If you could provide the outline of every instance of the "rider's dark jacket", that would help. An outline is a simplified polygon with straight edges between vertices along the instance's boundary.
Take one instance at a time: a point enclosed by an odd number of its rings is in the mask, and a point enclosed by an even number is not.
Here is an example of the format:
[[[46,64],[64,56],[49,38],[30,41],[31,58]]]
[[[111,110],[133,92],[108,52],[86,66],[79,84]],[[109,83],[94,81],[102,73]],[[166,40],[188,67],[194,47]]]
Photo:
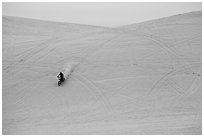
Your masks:
[[[60,72],[57,77],[59,80],[64,80],[64,76],[62,72]]]

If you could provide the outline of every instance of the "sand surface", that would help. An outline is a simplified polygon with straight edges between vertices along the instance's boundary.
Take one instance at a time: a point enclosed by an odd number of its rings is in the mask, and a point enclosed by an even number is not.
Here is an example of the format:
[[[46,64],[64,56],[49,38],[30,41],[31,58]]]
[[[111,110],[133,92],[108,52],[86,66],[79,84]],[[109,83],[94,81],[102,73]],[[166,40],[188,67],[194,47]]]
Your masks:
[[[51,22],[13,17],[3,17],[3,43],[2,47],[3,91],[3,134],[117,134],[202,134],[202,68],[202,13],[199,11],[164,18],[116,28],[110,28],[75,24]],[[60,87],[57,86],[57,82],[56,75],[65,68],[63,67],[69,62],[76,62],[80,63],[74,69],[68,80]]]

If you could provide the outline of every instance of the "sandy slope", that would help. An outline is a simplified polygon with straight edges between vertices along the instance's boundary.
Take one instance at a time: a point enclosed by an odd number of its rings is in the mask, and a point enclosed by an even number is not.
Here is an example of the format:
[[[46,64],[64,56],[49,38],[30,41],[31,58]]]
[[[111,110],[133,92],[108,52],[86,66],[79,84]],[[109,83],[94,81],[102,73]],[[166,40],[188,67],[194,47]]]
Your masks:
[[[174,16],[142,23],[119,27],[114,29],[99,27],[93,27],[84,25],[53,23],[14,17],[3,17],[3,44],[2,48],[3,60],[3,134],[202,134],[202,125],[201,120],[202,116],[201,63],[201,50],[202,46],[201,37],[201,12],[193,12],[185,14]],[[56,74],[63,69],[63,65],[70,61],[80,62],[75,69],[70,78],[61,88],[56,85]]]

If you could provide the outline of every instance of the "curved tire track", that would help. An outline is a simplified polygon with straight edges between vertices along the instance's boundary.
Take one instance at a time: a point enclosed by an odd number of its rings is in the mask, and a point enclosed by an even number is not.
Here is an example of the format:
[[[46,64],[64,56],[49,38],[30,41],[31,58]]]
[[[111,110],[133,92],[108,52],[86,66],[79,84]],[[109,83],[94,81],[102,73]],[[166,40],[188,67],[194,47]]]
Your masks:
[[[138,33],[136,34],[128,34],[131,35],[135,35],[144,36],[157,43],[164,51],[165,52],[166,52],[172,55],[178,60],[184,64],[186,64],[182,67],[186,69],[186,70],[188,69],[192,72],[193,72],[189,64],[188,62],[187,64],[187,61],[179,57],[182,56],[178,54],[175,47],[173,45],[171,46],[164,42],[159,38],[150,34],[142,33]],[[170,75],[170,74],[174,72],[174,71],[175,70],[171,71],[161,77],[153,86],[150,91],[152,91],[155,87],[157,85],[165,78]],[[193,82],[189,89],[188,88],[188,93],[189,92],[191,92],[193,87],[193,89],[196,87],[192,86],[193,85],[195,85],[195,82]],[[196,36],[191,39],[193,39],[199,37],[197,36]],[[173,47],[175,49],[173,49],[169,47]],[[180,94],[180,90],[178,93]],[[191,88],[191,91],[189,91],[190,90]],[[187,39],[186,41],[188,41]],[[186,68],[187,67],[189,68]],[[178,92],[178,89],[177,90]]]
[[[150,90],[149,93],[154,90],[159,83],[163,81],[169,86],[173,87],[177,92],[180,96],[181,95],[187,94],[185,95],[192,93],[190,94],[195,93],[192,91],[196,89],[196,91],[199,87],[200,86],[195,86],[197,82],[200,82],[200,78],[194,78],[193,82],[192,83],[188,89],[186,90],[185,90],[181,87],[174,81],[170,80],[170,79],[166,81],[164,80],[166,79],[170,77],[171,77],[172,73],[174,73],[178,71],[180,71],[184,69],[185,69],[186,66],[185,65],[175,70],[173,70],[165,74],[158,80],[157,80]],[[191,65],[193,65],[192,63]]]
[[[107,113],[107,114],[113,111],[113,110],[110,103],[107,98],[104,97],[101,90],[93,84],[93,82],[88,79],[87,78],[83,76],[78,74],[79,73],[74,73],[74,78],[76,79],[88,88],[90,92],[91,91],[92,92],[97,100],[102,100],[102,103]]]

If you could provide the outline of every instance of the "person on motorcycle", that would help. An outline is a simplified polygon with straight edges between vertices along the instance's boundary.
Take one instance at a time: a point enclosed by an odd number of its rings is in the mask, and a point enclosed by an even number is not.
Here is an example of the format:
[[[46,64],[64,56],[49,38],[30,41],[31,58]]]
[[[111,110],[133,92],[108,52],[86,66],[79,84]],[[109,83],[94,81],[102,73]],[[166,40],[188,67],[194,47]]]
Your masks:
[[[65,80],[64,75],[61,71],[57,76],[57,77],[59,80],[60,81],[64,81]]]

